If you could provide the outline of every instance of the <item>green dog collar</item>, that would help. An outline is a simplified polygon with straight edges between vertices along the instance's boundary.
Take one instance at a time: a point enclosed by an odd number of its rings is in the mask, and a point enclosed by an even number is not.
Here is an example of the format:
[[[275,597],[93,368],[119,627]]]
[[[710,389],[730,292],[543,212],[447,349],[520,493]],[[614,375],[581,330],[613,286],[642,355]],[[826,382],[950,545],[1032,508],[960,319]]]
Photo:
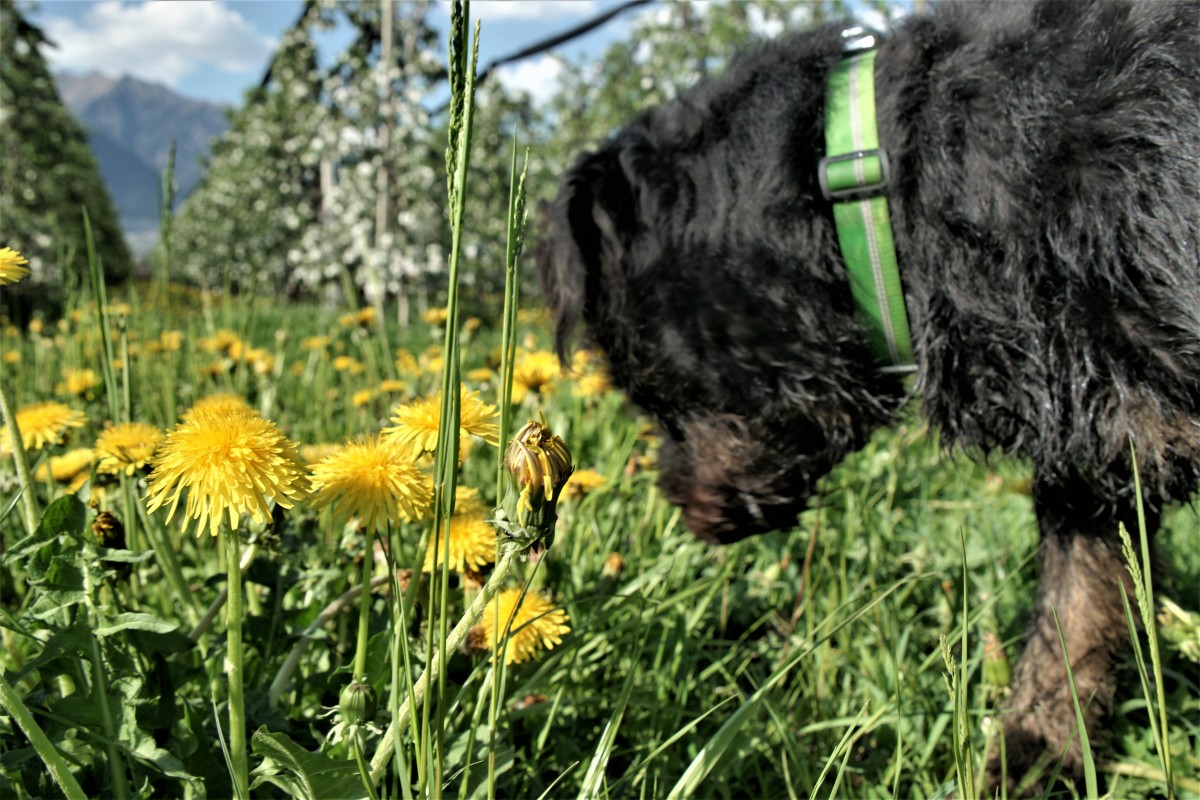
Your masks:
[[[833,69],[828,79],[825,122],[826,155],[819,163],[819,181],[824,197],[832,203],[839,243],[849,276],[853,297],[863,322],[868,343],[886,372],[914,372],[911,338],[898,269],[887,200],[884,195],[889,179],[889,165],[886,152],[879,147],[874,86],[874,71],[877,37],[858,27],[844,32],[848,57]]]

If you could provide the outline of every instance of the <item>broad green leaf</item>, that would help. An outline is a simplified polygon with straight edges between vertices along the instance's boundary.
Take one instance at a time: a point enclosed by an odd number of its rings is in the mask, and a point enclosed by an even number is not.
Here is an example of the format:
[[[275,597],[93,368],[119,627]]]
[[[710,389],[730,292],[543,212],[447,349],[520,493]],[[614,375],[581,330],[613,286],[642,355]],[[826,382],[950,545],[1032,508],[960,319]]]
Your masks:
[[[102,637],[119,631],[136,630],[164,634],[179,631],[179,625],[165,620],[153,614],[132,612],[119,614],[114,617],[110,624],[101,626],[95,629],[95,635]]]
[[[340,797],[346,800],[360,800],[368,797],[358,769],[353,762],[333,759],[318,753],[310,752],[299,746],[283,733],[272,733],[261,727],[253,736],[251,744],[253,752],[265,759],[264,765],[254,771],[257,777],[254,786],[268,781],[295,796],[315,800]],[[270,772],[272,768],[281,769],[286,772]]]
[[[50,504],[44,513],[38,527],[37,536],[43,540],[66,534],[80,534],[84,531],[86,524],[86,509],[82,502],[74,495],[65,495]]]

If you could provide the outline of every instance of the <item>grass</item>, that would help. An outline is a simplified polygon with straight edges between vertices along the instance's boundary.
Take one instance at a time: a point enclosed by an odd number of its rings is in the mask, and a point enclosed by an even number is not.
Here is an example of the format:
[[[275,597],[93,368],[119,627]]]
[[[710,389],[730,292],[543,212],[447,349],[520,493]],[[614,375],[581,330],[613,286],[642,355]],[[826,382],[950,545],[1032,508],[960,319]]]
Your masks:
[[[40,522],[30,534],[20,503],[1,503],[0,660],[0,796],[231,796],[235,782],[223,663],[231,651],[217,612],[240,572],[220,544],[144,510],[145,471],[120,482],[93,472],[76,493],[38,469],[72,448],[90,446],[107,422],[124,417],[169,429],[196,400],[217,391],[236,392],[303,446],[335,444],[387,426],[394,407],[463,383],[496,404],[514,381],[526,396],[512,407],[511,430],[539,415],[569,443],[577,470],[595,470],[603,484],[560,501],[556,541],[545,552],[505,561],[521,586],[550,596],[570,614],[570,634],[534,661],[504,666],[457,636],[488,575],[419,574],[436,521],[403,522],[387,533],[393,561],[378,570],[359,530],[305,505],[249,528],[241,621],[250,794],[255,797],[766,797],[943,798],[976,781],[1004,691],[1004,671],[985,662],[985,638],[1015,659],[1034,588],[1036,535],[1027,465],[995,455],[948,454],[914,411],[833,470],[796,528],[713,549],[694,539],[655,489],[655,437],[617,392],[595,390],[595,366],[541,380],[523,372],[550,343],[546,315],[530,297],[517,312],[513,268],[507,297],[452,302],[443,320],[401,329],[394,320],[171,286],[167,264],[154,282],[87,291],[72,296],[62,318],[0,329],[4,392],[12,408],[57,396],[87,416],[60,444],[31,453],[33,478],[21,481],[6,460],[0,471],[5,493],[25,484]],[[1162,798],[1169,769],[1179,798],[1200,796],[1200,691],[1187,620],[1200,582],[1196,511],[1173,510],[1159,539],[1174,577],[1155,589],[1181,602],[1151,646],[1123,662],[1110,748],[1094,748],[1098,791],[1120,798]],[[478,490],[490,509],[503,500],[497,449],[475,440],[458,469],[445,457],[435,471],[443,504],[456,484]],[[368,724],[349,734],[336,707],[352,671],[364,675],[380,701]],[[74,369],[94,369],[103,382],[76,394],[57,385]],[[124,526],[128,548],[94,535],[102,510]],[[1130,600],[1131,636],[1140,636],[1132,616],[1159,613],[1150,593]],[[357,608],[367,580],[365,651],[359,651]]]
[[[798,528],[714,550],[693,539],[654,489],[653,441],[618,394],[575,397],[580,381],[559,377],[544,394],[531,394],[516,411],[517,420],[540,412],[570,442],[577,467],[597,470],[607,482],[583,497],[562,502],[557,541],[542,559],[535,581],[570,612],[572,633],[536,662],[509,668],[494,730],[483,730],[487,654],[456,655],[447,665],[444,713],[445,791],[473,793],[487,779],[481,744],[494,738],[496,796],[738,796],[805,797],[837,787],[842,797],[942,797],[955,780],[954,706],[943,682],[939,640],[961,641],[965,721],[975,732],[967,757],[981,763],[984,722],[1000,699],[979,677],[982,636],[991,631],[1015,659],[1034,584],[1035,530],[1024,464],[946,455],[915,415],[878,435],[827,478],[818,506],[801,517]],[[242,332],[246,345],[275,345],[275,330],[285,330],[275,370],[259,376],[239,365],[229,373],[199,377],[214,355],[197,347],[210,328],[199,313],[153,313],[149,292],[119,299],[145,311],[127,315],[124,334],[135,346],[159,339],[163,318],[185,332],[177,352],[132,355],[133,417],[168,427],[167,407],[184,408],[213,389],[240,389],[253,403],[271,393],[270,416],[304,445],[338,440],[379,427],[389,404],[433,391],[437,377],[427,371],[403,374],[408,390],[355,407],[350,397],[373,381],[332,367],[333,357],[367,346],[359,329],[340,326],[335,312],[261,305],[250,299],[211,298],[213,324]],[[318,632],[297,669],[298,681],[278,708],[265,703],[265,689],[297,637],[319,611],[351,587],[358,570],[354,537],[303,509],[275,531],[258,530],[266,548],[247,576],[247,705],[252,731],[263,725],[314,751],[331,725],[321,707],[336,705],[337,673],[353,659],[354,625],[337,621]],[[90,792],[109,785],[101,754],[80,730],[103,730],[71,702],[61,656],[51,659],[45,642],[75,623],[43,615],[23,564],[9,560],[4,665],[53,742],[88,753],[72,767]],[[159,739],[190,775],[213,781],[223,768],[214,745],[210,682],[224,642],[212,635],[205,653],[173,652],[158,685],[169,689],[170,720],[154,720],[163,688],[150,691],[154,654],[105,652],[110,663],[143,682],[130,726]],[[97,356],[89,303],[80,300],[81,322],[5,333],[3,348],[22,354],[12,385],[18,405],[52,396],[59,368],[84,365]],[[1098,769],[1119,797],[1157,797],[1162,784],[1146,777],[1160,770],[1145,699],[1126,693],[1114,724],[1116,751],[1102,751]],[[1196,773],[1199,707],[1194,665],[1165,643],[1161,649],[1167,727],[1178,777]],[[136,608],[191,628],[149,559],[123,578],[106,569],[100,603],[109,615]],[[174,525],[162,529],[202,607],[217,595],[217,548]],[[45,778],[24,759],[25,740],[9,721],[0,730],[4,794],[36,793]],[[1194,586],[1200,571],[1188,542],[1196,529],[1195,513],[1183,508],[1171,517],[1162,550],[1175,554],[1176,587]],[[90,421],[54,452],[90,443],[107,417],[107,404],[98,396],[69,399]],[[477,444],[459,479],[491,496],[495,459]],[[464,372],[484,366],[499,343],[500,332],[485,324],[464,347]],[[134,761],[134,785],[178,795],[191,783]],[[518,326],[517,341],[545,344],[545,320],[533,309]],[[438,331],[393,329],[390,338],[420,355]],[[42,508],[63,496],[63,487],[41,481],[35,488]],[[18,513],[3,522],[10,549],[24,534]],[[299,347],[301,339],[324,334],[332,343],[316,355]],[[464,584],[450,577],[451,609],[462,609]],[[373,607],[372,634],[387,629],[382,599]],[[1133,662],[1122,667],[1124,687],[1139,683]],[[473,764],[455,761],[473,735]],[[413,641],[418,668],[423,629]],[[175,386],[172,403],[163,396],[162,385]],[[492,393],[493,381],[468,385]]]

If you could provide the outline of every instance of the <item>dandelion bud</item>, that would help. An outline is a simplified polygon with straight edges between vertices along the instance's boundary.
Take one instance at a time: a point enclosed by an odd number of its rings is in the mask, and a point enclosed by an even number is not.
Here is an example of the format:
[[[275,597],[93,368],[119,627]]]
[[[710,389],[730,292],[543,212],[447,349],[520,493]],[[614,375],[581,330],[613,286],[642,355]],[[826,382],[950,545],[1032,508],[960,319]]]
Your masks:
[[[125,549],[126,545],[124,527],[120,520],[108,511],[99,511],[92,523],[92,532],[97,543],[101,546],[114,549]]]
[[[377,707],[377,697],[372,687],[368,684],[360,682],[354,682],[343,688],[339,696],[339,711],[342,721],[349,725],[364,725],[374,717]]]
[[[1011,668],[1002,644],[995,633],[989,631],[984,633],[984,652],[983,677],[986,685],[999,689],[1007,689],[1011,684]]]
[[[606,559],[602,568],[602,576],[606,578],[618,578],[624,570],[625,560],[621,554],[613,551]]]
[[[556,508],[558,500],[573,470],[571,454],[565,442],[553,433],[543,420],[528,422],[515,436],[504,458],[504,467],[513,478],[513,485],[493,520],[510,541],[523,549],[540,542],[547,546],[552,542],[557,518]]]
[[[521,494],[521,509],[531,509],[540,493],[541,502],[554,503],[573,471],[571,455],[564,441],[553,433],[543,422],[529,421],[516,435],[505,456],[505,467],[513,477]]]

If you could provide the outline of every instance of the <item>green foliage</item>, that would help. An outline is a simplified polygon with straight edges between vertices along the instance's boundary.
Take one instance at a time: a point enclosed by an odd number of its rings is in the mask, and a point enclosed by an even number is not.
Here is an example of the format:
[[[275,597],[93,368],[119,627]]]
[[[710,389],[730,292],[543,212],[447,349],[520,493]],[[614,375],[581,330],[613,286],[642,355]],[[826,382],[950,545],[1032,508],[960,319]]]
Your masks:
[[[275,59],[267,87],[249,92],[245,104],[232,115],[230,130],[217,141],[203,181],[181,209],[174,246],[187,276],[203,286],[255,290],[256,286],[329,301],[381,303],[384,298],[424,298],[444,287],[450,243],[443,132],[446,120],[427,111],[443,71],[436,33],[426,21],[431,5],[425,2],[397,3],[392,58],[383,60],[379,2],[320,3],[286,35]],[[473,199],[466,216],[464,251],[472,254],[470,287],[476,297],[501,290],[500,271],[476,269],[475,264],[503,261],[505,225],[494,209],[503,207],[513,129],[533,127],[529,102],[510,97],[496,81],[482,93],[481,135],[473,161]],[[339,22],[360,33],[326,68],[317,64],[314,34]]]
[[[378,796],[540,797],[768,797],[943,798],[959,792],[955,776],[977,772],[1004,689],[982,679],[986,641],[1015,656],[1032,599],[1036,540],[1027,465],[992,454],[948,454],[914,412],[881,432],[824,479],[820,496],[792,529],[713,549],[694,539],[655,489],[657,442],[621,395],[589,385],[587,371],[550,378],[505,412],[516,422],[541,415],[569,444],[578,473],[596,471],[602,485],[561,498],[554,546],[504,567],[569,612],[571,631],[536,660],[502,667],[476,646],[447,647],[446,627],[479,602],[478,575],[421,574],[429,523],[403,521],[379,539],[381,557],[353,523],[344,526],[305,504],[248,527],[250,562],[244,571],[212,540],[142,511],[146,472],[115,479],[93,471],[71,496],[54,457],[92,443],[113,414],[105,396],[62,397],[88,418],[64,443],[32,454],[44,470],[30,487],[46,511],[28,536],[17,514],[1,515],[0,650],[0,796],[229,798],[234,792],[221,741],[229,741],[225,665],[233,651],[217,612],[230,579],[244,586],[244,705],[254,797],[371,797],[364,778],[391,739]],[[168,428],[199,398],[218,390],[237,392],[304,446],[338,442],[388,426],[397,404],[437,393],[441,378],[461,376],[489,402],[506,395],[495,372],[550,344],[544,312],[529,300],[521,312],[482,291],[473,299],[479,322],[401,326],[390,316],[367,325],[314,305],[282,305],[273,297],[131,286],[115,303],[75,303],[60,325],[0,329],[13,395],[28,403],[52,397],[62,368],[93,367],[113,350],[123,357],[109,369],[131,388],[121,413]],[[1151,656],[1160,701],[1126,698],[1113,719],[1114,747],[1096,763],[1113,796],[1148,799],[1164,793],[1158,750],[1170,746],[1181,797],[1200,764],[1200,695],[1190,651],[1168,636]],[[479,443],[439,462],[442,485],[474,488],[490,510],[498,500],[496,449]],[[1174,510],[1162,538],[1186,587],[1200,574],[1194,547],[1196,509]],[[517,172],[508,149],[502,186],[474,187],[485,152],[455,191],[466,228],[480,196],[505,195]],[[364,676],[380,700],[373,718],[345,720],[337,707],[347,683]],[[464,269],[499,286],[504,259],[471,251],[469,230],[460,241]],[[940,642],[955,641],[953,698],[946,691]],[[100,546],[99,533],[116,521],[126,529],[128,548]],[[365,611],[363,669],[349,608]],[[509,216],[487,209],[515,234],[522,218],[517,203]],[[710,8],[707,26],[727,17],[735,30],[739,11]],[[477,125],[489,125],[487,92],[479,91]],[[0,486],[17,486],[6,460],[0,463]],[[1132,662],[1118,683],[1137,685]],[[480,129],[483,151],[500,145]],[[377,591],[355,595],[374,575]]]
[[[19,302],[32,304],[45,301],[46,291],[72,287],[86,279],[85,240],[82,212],[86,208],[91,217],[97,251],[111,279],[120,279],[130,273],[131,259],[111,200],[105,188],[83,129],[62,103],[40,49],[54,45],[24,19],[11,0],[0,0],[0,133],[0,226],[4,245],[18,250],[30,260],[31,280],[5,292],[6,299],[16,294]]]
[[[648,108],[671,99],[706,76],[719,74],[732,55],[751,46],[758,40],[786,31],[803,29],[843,14],[841,0],[801,3],[779,0],[762,2],[700,3],[689,0],[658,7],[635,18],[630,36],[611,44],[597,62],[583,58],[565,63],[561,78],[562,87],[549,104],[555,124],[539,154],[548,162],[549,170],[557,175],[581,150],[594,148],[601,139]]]
[[[320,103],[322,87],[316,74],[317,52],[312,37],[320,18],[311,14],[287,32],[274,59],[271,82],[248,92],[243,107],[231,113],[229,130],[215,142],[202,181],[184,205],[174,227],[175,241],[171,244],[184,274],[202,286],[238,288],[249,292],[270,286],[273,292],[284,282],[288,257],[303,231],[315,223],[321,210],[319,157],[311,148],[311,139],[328,112]]]
[[[253,736],[252,745],[255,753],[263,757],[263,764],[258,770],[256,786],[263,783],[273,784],[285,792],[288,797],[306,800],[322,800],[326,798],[343,798],[347,800],[357,800],[368,797],[357,768],[351,761],[333,759],[319,753],[312,753],[300,747],[286,735],[261,729]]]
[[[826,479],[820,504],[794,529],[715,550],[695,540],[654,490],[655,473],[643,467],[656,448],[617,394],[576,398],[577,381],[560,377],[555,394],[532,395],[514,410],[517,420],[542,413],[570,444],[578,468],[598,471],[606,485],[560,504],[558,538],[542,559],[536,582],[570,611],[572,632],[538,661],[508,668],[495,731],[497,796],[575,795],[588,786],[615,796],[665,797],[693,767],[695,796],[807,796],[829,764],[820,797],[838,781],[842,797],[936,797],[955,770],[955,709],[945,689],[939,640],[968,641],[957,650],[975,767],[981,763],[985,729],[1002,696],[979,679],[984,634],[993,632],[1014,659],[1033,598],[1035,533],[1025,464],[947,455],[915,416],[880,434]],[[134,794],[229,797],[229,780],[217,741],[212,689],[223,681],[220,626],[192,641],[153,552],[101,549],[88,538],[95,512],[39,482],[45,516],[35,536],[25,537],[16,514],[0,522],[9,545],[4,563],[7,676],[90,796],[111,796],[108,760],[89,652],[91,640],[100,644],[117,744]],[[336,705],[354,655],[353,625],[343,613],[309,627],[357,579],[362,538],[302,509],[257,532],[259,554],[246,576],[246,707],[252,738],[253,796],[291,795],[290,781],[316,780],[324,766],[355,777],[345,744],[322,744],[337,719],[322,716]],[[391,403],[359,409],[348,398],[371,379],[335,371],[333,357],[358,352],[357,333],[336,324],[335,313],[247,300],[212,303],[213,326],[241,330],[249,347],[274,346],[276,329],[289,331],[276,352],[280,369],[265,376],[199,377],[211,357],[194,345],[207,332],[199,300],[169,314],[142,311],[127,321],[138,342],[156,341],[166,318],[186,332],[180,352],[135,358],[134,418],[168,424],[160,387],[173,387],[181,410],[212,389],[244,387],[302,445],[335,440],[376,429]],[[444,711],[447,792],[486,780],[488,654],[459,652],[449,660]],[[1099,754],[1098,771],[1120,797],[1151,798],[1162,784],[1133,771],[1158,768],[1144,700],[1127,695],[1113,722],[1115,749]],[[1161,648],[1167,728],[1179,775],[1187,777],[1200,753],[1195,665],[1165,639]],[[201,607],[211,604],[223,586],[217,543],[149,520],[175,553]],[[0,776],[10,782],[4,796],[47,794],[50,780],[23,733],[0,718]],[[1186,579],[1197,515],[1187,507],[1174,512],[1162,540]],[[486,364],[500,344],[499,308],[463,346],[463,373]],[[458,481],[494,500],[494,452],[481,446],[466,461]],[[386,605],[382,596],[371,605],[368,674],[386,676]],[[14,392],[28,400],[51,394],[55,361],[19,371]],[[80,403],[90,423],[61,449],[89,443],[107,416],[102,398]],[[273,706],[266,689],[299,643],[304,642],[293,678]],[[543,322],[527,312],[516,325],[515,340],[549,341]],[[414,673],[426,663],[426,624],[410,630]],[[429,342],[427,332],[391,330],[395,342],[419,354]],[[409,374],[403,399],[434,390],[435,376]],[[409,564],[415,559],[419,530],[407,527],[398,539]],[[16,344],[31,367],[42,337],[25,336]],[[313,334],[333,335],[326,350],[306,351],[300,341]],[[464,606],[465,586],[450,578],[452,615]],[[476,731],[470,769],[464,774],[467,731]],[[1119,682],[1136,688],[1139,680],[1131,660]],[[964,588],[970,601],[966,628],[961,624]],[[366,754],[373,753],[379,734],[366,733]],[[495,383],[467,381],[492,396]],[[111,512],[129,522],[117,502]]]

